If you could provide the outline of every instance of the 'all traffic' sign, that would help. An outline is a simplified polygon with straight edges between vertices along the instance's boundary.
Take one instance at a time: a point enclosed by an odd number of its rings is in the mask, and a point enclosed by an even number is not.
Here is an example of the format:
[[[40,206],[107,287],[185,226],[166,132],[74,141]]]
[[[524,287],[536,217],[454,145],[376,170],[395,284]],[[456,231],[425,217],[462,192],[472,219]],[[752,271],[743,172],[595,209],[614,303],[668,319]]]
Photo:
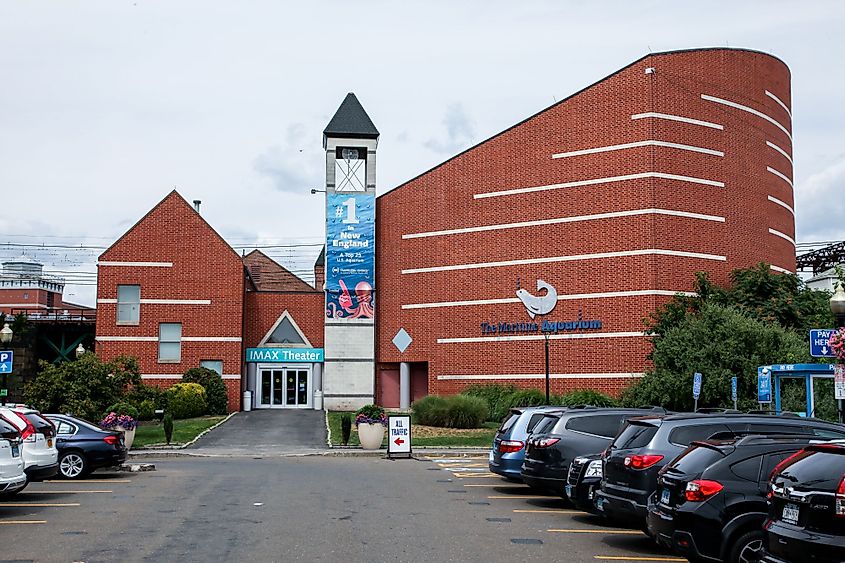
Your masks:
[[[393,456],[398,455],[411,457],[411,419],[410,415],[388,415],[388,456]]]

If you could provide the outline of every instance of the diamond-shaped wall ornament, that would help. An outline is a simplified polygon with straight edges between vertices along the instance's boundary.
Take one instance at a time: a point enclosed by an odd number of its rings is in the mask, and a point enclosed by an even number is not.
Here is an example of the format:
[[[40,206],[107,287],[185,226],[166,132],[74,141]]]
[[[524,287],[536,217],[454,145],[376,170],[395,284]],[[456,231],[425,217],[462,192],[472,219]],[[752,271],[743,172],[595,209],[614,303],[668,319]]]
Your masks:
[[[400,352],[404,352],[410,345],[413,341],[411,337],[405,329],[401,328],[397,333],[392,340],[393,343]]]

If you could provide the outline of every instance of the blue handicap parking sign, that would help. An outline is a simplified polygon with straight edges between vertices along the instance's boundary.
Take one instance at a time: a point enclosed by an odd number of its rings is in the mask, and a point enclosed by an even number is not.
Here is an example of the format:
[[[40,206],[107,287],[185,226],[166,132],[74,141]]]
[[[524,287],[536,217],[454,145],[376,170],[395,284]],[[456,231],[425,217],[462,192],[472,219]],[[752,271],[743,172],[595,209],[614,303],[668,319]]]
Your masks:
[[[694,373],[693,394],[694,399],[698,399],[700,397],[702,382],[702,374],[698,372]]]
[[[731,393],[732,399],[733,401],[737,401],[738,397],[738,378],[735,376],[731,378]]]
[[[7,374],[12,373],[13,367],[13,351],[0,351],[0,374]]]

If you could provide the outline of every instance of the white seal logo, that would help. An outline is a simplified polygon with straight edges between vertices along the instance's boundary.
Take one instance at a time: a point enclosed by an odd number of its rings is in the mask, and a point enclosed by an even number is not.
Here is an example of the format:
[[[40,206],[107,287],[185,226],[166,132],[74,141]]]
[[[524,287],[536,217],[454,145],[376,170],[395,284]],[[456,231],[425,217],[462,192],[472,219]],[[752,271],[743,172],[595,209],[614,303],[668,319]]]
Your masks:
[[[518,290],[517,288],[516,295],[524,305],[530,317],[533,319],[538,315],[545,315],[551,312],[555,308],[557,300],[557,293],[554,287],[542,280],[537,279],[537,288],[538,292],[544,290],[547,292],[543,295],[537,296],[531,294],[525,289],[519,288],[519,282],[517,282]]]

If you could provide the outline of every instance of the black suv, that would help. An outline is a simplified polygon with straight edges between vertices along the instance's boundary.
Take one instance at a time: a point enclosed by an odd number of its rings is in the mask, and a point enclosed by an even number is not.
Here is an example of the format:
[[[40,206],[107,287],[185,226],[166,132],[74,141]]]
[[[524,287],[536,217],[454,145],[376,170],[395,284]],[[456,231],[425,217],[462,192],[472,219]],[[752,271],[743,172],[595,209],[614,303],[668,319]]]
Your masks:
[[[766,531],[763,542],[765,553],[763,561],[770,563],[831,563],[845,561],[845,442],[809,446],[777,467],[771,479],[771,498],[768,519],[764,527]]]
[[[567,498],[577,509],[597,515],[603,515],[595,508],[595,494],[601,485],[602,473],[602,455],[598,453],[575,457],[569,467],[565,490]]]
[[[776,465],[811,443],[813,438],[807,435],[753,435],[733,439],[695,442],[683,453],[659,472],[656,501],[649,511],[648,526],[650,534],[661,544],[694,560],[710,560],[732,563],[760,560],[763,532],[762,528],[768,509],[767,505],[768,479]]]
[[[596,507],[617,522],[622,522],[645,530],[649,502],[657,487],[658,471],[685,450],[691,442],[705,440],[718,433],[749,434],[753,433],[768,434],[782,433],[803,434],[820,439],[845,439],[845,426],[812,418],[802,418],[795,416],[777,416],[758,414],[708,414],[693,413],[634,418],[630,421],[605,452],[601,490],[596,493]]]
[[[575,458],[581,455],[598,453],[605,449],[623,426],[626,419],[656,412],[652,409],[582,407],[567,410],[558,414],[557,422],[552,426],[536,427],[527,442],[527,447],[521,474],[523,482],[534,487],[549,490],[567,499],[565,489],[570,464]]]

